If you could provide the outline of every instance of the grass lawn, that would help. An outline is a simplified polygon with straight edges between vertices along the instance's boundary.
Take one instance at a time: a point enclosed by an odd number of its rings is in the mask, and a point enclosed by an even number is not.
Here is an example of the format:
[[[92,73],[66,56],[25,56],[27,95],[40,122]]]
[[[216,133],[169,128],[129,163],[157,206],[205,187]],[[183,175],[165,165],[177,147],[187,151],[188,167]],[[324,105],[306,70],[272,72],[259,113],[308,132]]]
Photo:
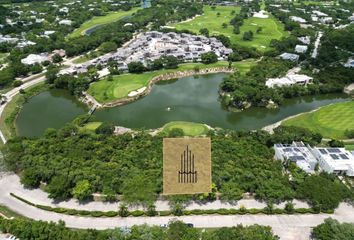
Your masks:
[[[163,126],[163,131],[167,133],[174,129],[178,128],[183,130],[184,134],[187,136],[198,136],[206,134],[208,131],[209,130],[208,127],[203,124],[190,122],[179,121],[175,121],[173,122],[167,123],[167,124]]]
[[[269,46],[271,39],[279,39],[284,36],[288,36],[288,33],[283,30],[284,26],[272,16],[269,18],[264,19],[251,17],[251,18],[246,19],[240,29],[241,33],[237,35],[233,33],[233,27],[229,23],[232,18],[231,11],[234,10],[239,13],[240,7],[219,6],[213,11],[210,6],[204,6],[204,15],[199,16],[192,20],[187,22],[177,23],[172,26],[179,30],[186,29],[198,33],[201,28],[208,28],[210,35],[217,34],[222,34],[229,37],[232,42],[243,46],[252,47],[256,47],[260,51],[270,50]],[[254,37],[252,41],[242,41],[243,33],[250,30],[254,32]],[[256,31],[258,27],[262,27],[262,31],[257,35]],[[223,22],[228,24],[227,28],[222,27]],[[219,11],[221,15],[218,18],[217,14]]]
[[[90,20],[85,22],[78,28],[73,31],[68,37],[69,38],[77,37],[84,34],[89,29],[97,26],[106,24],[117,21],[136,12],[139,8],[134,8],[129,11],[125,11],[111,12],[104,16],[98,16],[94,17]]]
[[[5,58],[10,54],[6,53],[0,53],[0,64],[6,63],[5,62]]]
[[[86,131],[94,131],[103,123],[101,122],[90,122],[86,124],[81,128],[81,130]]]
[[[109,81],[105,79],[91,84],[89,90],[88,88],[88,93],[92,96],[98,101],[102,103],[110,102],[111,101],[122,98],[127,97],[130,92],[141,88],[148,85],[151,79],[157,76],[162,74],[171,72],[180,71],[193,70],[196,66],[200,69],[212,67],[228,67],[228,62],[224,61],[220,61],[213,64],[206,65],[201,63],[190,63],[180,64],[178,68],[176,69],[163,70],[148,72],[141,74],[128,74],[118,75],[113,77],[113,81]],[[250,60],[233,63],[234,67],[236,67],[242,74],[248,71],[250,67],[254,65],[255,61],[252,59]]]
[[[354,129],[354,101],[348,101],[350,102],[339,103],[324,107],[321,108],[315,112],[303,114],[297,117],[288,120],[283,123],[283,125],[290,125],[308,128],[312,130],[320,133],[326,138],[345,139],[344,133],[346,129]]]
[[[353,151],[354,151],[354,144],[348,144],[350,145],[345,145],[346,150]]]

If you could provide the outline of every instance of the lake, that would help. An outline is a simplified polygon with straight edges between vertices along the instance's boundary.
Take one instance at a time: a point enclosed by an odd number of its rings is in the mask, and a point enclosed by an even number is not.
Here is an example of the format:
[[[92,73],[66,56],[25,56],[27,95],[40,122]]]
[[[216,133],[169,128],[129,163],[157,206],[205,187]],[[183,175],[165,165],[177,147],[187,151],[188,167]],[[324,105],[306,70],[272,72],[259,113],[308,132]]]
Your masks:
[[[241,112],[230,112],[224,109],[219,100],[218,89],[219,85],[226,74],[212,74],[208,75],[182,78],[178,80],[160,82],[153,87],[150,94],[132,103],[122,106],[97,110],[94,115],[97,121],[104,121],[111,122],[117,125],[132,128],[158,128],[171,121],[187,121],[203,123],[207,124],[213,127],[218,127],[237,130],[243,130],[258,129],[288,117],[299,113],[306,112],[331,103],[346,101],[346,95],[342,94],[331,94],[312,97],[295,98],[290,100],[285,100],[284,104],[277,109],[270,109],[254,107]],[[89,109],[64,90],[53,89],[44,92],[30,99],[23,107],[18,116],[16,123],[19,135],[26,136],[40,136],[48,128],[59,128],[79,115],[87,112]]]

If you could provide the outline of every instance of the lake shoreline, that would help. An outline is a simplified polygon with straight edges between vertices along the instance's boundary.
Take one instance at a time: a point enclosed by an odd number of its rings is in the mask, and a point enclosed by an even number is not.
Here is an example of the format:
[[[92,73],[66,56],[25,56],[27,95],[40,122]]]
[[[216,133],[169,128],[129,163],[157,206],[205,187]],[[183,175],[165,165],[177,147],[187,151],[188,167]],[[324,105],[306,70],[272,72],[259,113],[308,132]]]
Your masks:
[[[84,94],[86,95],[80,100],[85,104],[90,107],[94,105],[98,108],[110,108],[123,105],[135,101],[144,96],[148,95],[151,91],[154,84],[160,81],[166,81],[174,79],[179,79],[184,77],[204,75],[222,73],[231,73],[235,72],[235,68],[223,67],[211,67],[213,68],[208,68],[196,70],[178,71],[170,73],[166,73],[156,76],[151,79],[146,87],[142,88],[132,91],[137,93],[136,94],[122,98],[109,102],[105,103],[101,103],[96,100],[93,96],[86,92]],[[142,91],[137,91],[142,89]]]

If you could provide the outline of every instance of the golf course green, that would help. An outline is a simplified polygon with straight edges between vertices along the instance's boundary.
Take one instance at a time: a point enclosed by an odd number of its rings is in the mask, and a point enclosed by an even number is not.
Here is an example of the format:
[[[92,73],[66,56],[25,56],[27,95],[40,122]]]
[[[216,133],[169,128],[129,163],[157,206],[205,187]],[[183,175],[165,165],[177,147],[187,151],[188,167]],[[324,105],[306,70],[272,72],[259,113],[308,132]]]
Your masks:
[[[229,24],[230,20],[235,16],[230,13],[233,11],[240,12],[240,7],[218,6],[213,10],[210,6],[206,6],[203,8],[204,14],[195,18],[192,20],[170,25],[178,30],[186,29],[195,33],[199,33],[200,29],[207,28],[211,36],[217,34],[222,34],[230,38],[231,42],[244,46],[250,47],[254,47],[263,52],[270,49],[269,45],[272,39],[280,39],[285,36],[289,35],[284,29],[283,23],[281,23],[272,16],[268,18],[261,18],[251,17],[245,20],[240,29],[240,34],[233,34],[233,26]],[[254,37],[252,41],[247,41],[241,40],[245,31],[251,31],[254,33]],[[260,26],[263,30],[259,33],[255,33]],[[227,24],[226,28],[222,27],[223,23]]]
[[[173,129],[182,129],[185,135],[188,136],[198,136],[203,135],[207,133],[209,129],[205,124],[191,122],[179,121],[176,121],[165,124],[163,127],[163,131],[167,133],[168,133]]]
[[[147,72],[140,74],[127,74],[117,75],[113,77],[113,80],[104,79],[94,83],[89,86],[88,93],[96,99],[99,103],[105,103],[122,98],[127,97],[130,92],[137,90],[143,87],[146,87],[153,78],[159,75],[172,72],[181,71],[193,70],[196,68],[202,69],[206,68],[219,67],[227,67],[229,63],[225,61],[220,61],[213,64],[206,65],[201,63],[190,63],[180,64],[177,69],[172,69]],[[234,62],[232,66],[239,70],[242,75],[249,70],[256,62],[253,60],[246,60],[248,61]]]
[[[86,31],[94,27],[95,27],[117,21],[136,12],[139,8],[133,8],[132,10],[126,11],[111,12],[104,16],[93,17],[92,19],[83,23],[80,27],[76,29],[69,35],[68,34],[68,38],[72,38],[77,37],[81,35],[84,35]]]
[[[304,127],[320,133],[326,138],[331,138],[342,139],[346,138],[344,134],[345,130],[350,129],[354,129],[354,101],[349,101],[347,102],[339,103],[320,108],[320,109],[314,112],[308,113],[303,114],[285,121],[281,124],[288,126],[295,126]]]

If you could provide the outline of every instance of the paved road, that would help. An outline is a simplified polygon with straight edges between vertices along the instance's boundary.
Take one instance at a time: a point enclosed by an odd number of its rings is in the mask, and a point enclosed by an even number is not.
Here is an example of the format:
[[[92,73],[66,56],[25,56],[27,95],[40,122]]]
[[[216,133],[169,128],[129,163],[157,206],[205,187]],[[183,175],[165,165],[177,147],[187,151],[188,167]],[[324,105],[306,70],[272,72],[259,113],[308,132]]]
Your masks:
[[[245,215],[223,216],[210,215],[196,216],[168,217],[132,217],[122,218],[118,217],[110,218],[101,218],[81,217],[65,215],[41,210],[26,204],[10,196],[9,192],[22,193],[28,193],[22,189],[21,185],[18,185],[15,175],[5,175],[0,180],[0,203],[26,216],[37,220],[54,221],[64,220],[68,227],[79,228],[88,228],[103,229],[119,227],[129,227],[133,225],[147,224],[152,225],[157,225],[166,224],[172,219],[176,218],[185,222],[193,223],[195,227],[204,228],[231,227],[239,224],[248,225],[257,224],[271,226],[277,235],[286,240],[302,240],[309,239],[311,228],[323,222],[325,218],[331,217],[343,222],[349,222],[354,223],[354,208],[347,204],[342,203],[333,215],[323,214],[289,215]],[[40,191],[37,190],[26,197],[31,198]]]

